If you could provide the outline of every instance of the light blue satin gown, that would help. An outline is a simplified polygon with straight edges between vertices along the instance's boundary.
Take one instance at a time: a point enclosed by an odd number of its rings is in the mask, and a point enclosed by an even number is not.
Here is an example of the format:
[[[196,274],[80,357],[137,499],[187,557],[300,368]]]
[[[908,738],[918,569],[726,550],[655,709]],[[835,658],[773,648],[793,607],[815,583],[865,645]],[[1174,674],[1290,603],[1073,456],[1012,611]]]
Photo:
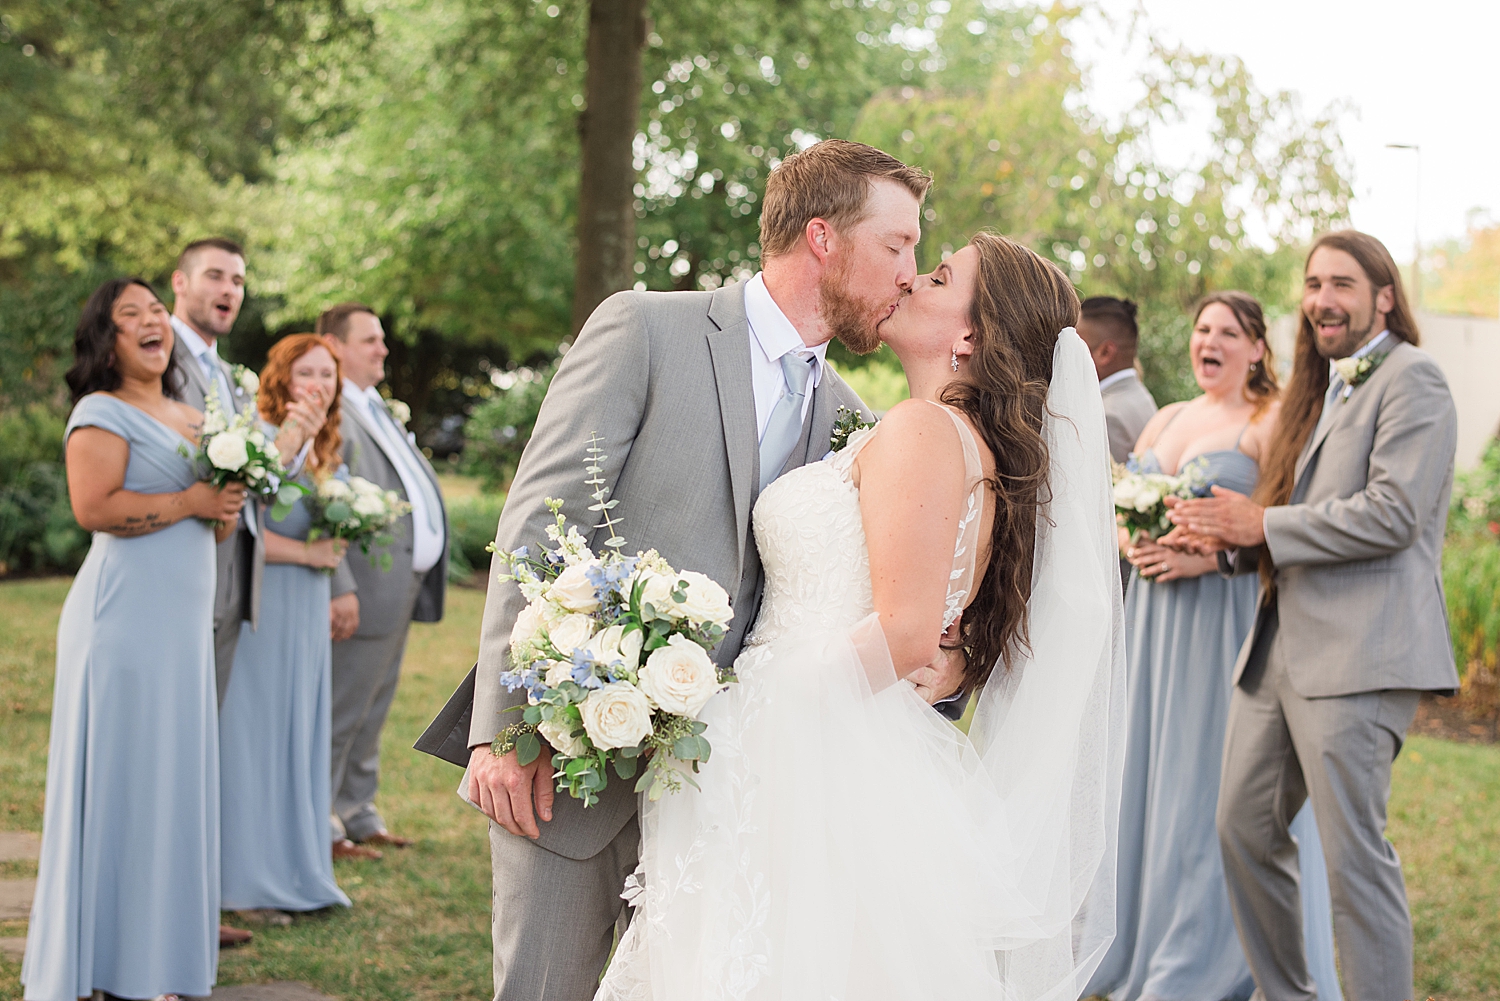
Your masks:
[[[216,977],[219,904],[219,768],[212,620],[216,574],[213,529],[194,517],[149,535],[126,539],[98,532],[65,600],[59,624],[42,848],[22,972],[26,1001],[74,1001],[98,989],[125,998],[151,998],[164,993],[207,996]],[[74,409],[66,428],[97,427],[123,437],[130,446],[124,489],[146,494],[182,491],[198,478],[192,463],[178,451],[193,446],[177,432],[132,406],[102,393],[86,396]]]
[[[220,756],[222,840],[222,895],[224,908],[308,911],[351,902],[335,883],[328,834],[330,807],[331,705],[330,577],[317,569],[298,565],[266,564],[258,629],[244,622],[220,720]],[[306,539],[311,523],[310,513],[300,500],[280,523],[267,517],[266,530],[289,538]]]
[[[1119,837],[1116,938],[1084,995],[1105,994],[1113,1001],[1243,1001],[1255,987],[1232,919],[1215,820],[1234,663],[1254,620],[1259,580],[1252,575],[1226,579],[1215,573],[1169,582],[1151,582],[1133,571],[1126,598],[1128,734]],[[1311,810],[1304,806],[1290,828],[1299,843],[1304,933],[1308,962],[1321,1001],[1343,1001],[1335,969],[1330,894],[1322,850]],[[1249,494],[1259,477],[1256,462],[1237,448],[1205,452],[1209,482]],[[1162,471],[1149,449],[1139,460],[1143,472]]]

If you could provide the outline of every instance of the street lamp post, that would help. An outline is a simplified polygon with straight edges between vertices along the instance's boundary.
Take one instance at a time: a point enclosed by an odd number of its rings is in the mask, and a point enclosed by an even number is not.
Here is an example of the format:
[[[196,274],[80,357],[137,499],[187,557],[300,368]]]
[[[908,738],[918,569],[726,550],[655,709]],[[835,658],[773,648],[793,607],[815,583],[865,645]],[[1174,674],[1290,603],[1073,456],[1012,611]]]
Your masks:
[[[1415,210],[1414,229],[1414,255],[1412,265],[1412,289],[1411,296],[1414,311],[1420,309],[1422,294],[1421,288],[1420,257],[1422,250],[1420,238],[1420,194],[1421,168],[1420,146],[1416,144],[1406,144],[1388,143],[1385,148],[1412,151],[1416,157],[1416,175],[1414,187],[1414,206]]]

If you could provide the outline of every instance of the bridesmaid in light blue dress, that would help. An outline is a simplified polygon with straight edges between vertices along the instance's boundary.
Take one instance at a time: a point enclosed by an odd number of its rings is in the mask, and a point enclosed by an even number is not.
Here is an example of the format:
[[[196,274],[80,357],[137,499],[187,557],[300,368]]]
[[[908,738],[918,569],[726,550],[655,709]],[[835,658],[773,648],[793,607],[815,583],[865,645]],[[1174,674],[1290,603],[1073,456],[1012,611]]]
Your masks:
[[[326,539],[306,544],[312,515],[300,500],[282,520],[265,520],[267,556],[258,629],[244,623],[220,720],[220,748],[223,908],[259,912],[274,923],[286,923],[285,912],[302,912],[351,903],[335,882],[329,845],[331,704],[330,572],[339,565],[344,543]],[[285,421],[293,399],[312,405],[321,424],[306,457],[302,485],[310,489],[339,466],[338,399],[340,382],[335,359],[314,335],[292,335],[274,344],[261,378],[258,402],[262,418],[274,424]]]
[[[72,585],[60,615],[41,858],[22,971],[27,1001],[73,1001],[99,990],[124,999],[209,994],[216,975],[219,883],[219,804],[212,610],[215,582],[215,520],[232,529],[244,500],[242,486],[220,491],[200,482],[187,455],[200,413],[162,394],[163,376],[170,374],[172,337],[165,309],[143,280],[108,281],[88,300],[75,337],[76,363],[67,375],[76,404],[67,425],[67,465],[71,503],[81,524],[94,532],[90,551]]]
[[[1206,559],[1176,554],[1150,543],[1137,543],[1126,601],[1128,736],[1120,822],[1116,938],[1084,995],[1106,995],[1113,1001],[1243,1001],[1255,987],[1231,916],[1215,820],[1233,666],[1254,618],[1259,580],[1251,575],[1225,580]],[[1136,462],[1141,472],[1179,472],[1189,462],[1201,462],[1207,482],[1249,495],[1258,480],[1258,464],[1245,450],[1264,445],[1273,429],[1275,387],[1259,305],[1242,293],[1219,293],[1200,304],[1192,341],[1194,371],[1206,393],[1190,403],[1164,409],[1143,432]],[[1334,959],[1330,896],[1322,852],[1311,811],[1305,808],[1291,825],[1299,844],[1306,955],[1320,1001],[1342,1001]],[[1148,441],[1179,456],[1166,470]]]

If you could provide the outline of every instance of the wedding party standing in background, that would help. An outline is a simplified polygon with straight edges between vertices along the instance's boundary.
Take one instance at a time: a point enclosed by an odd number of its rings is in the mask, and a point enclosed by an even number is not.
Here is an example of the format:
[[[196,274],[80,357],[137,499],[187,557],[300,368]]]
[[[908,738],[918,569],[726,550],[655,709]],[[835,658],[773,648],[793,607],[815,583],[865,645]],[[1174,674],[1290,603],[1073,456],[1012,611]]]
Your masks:
[[[264,520],[265,575],[259,625],[244,624],[220,721],[220,752],[222,839],[222,908],[240,911],[249,920],[275,924],[290,923],[288,912],[305,912],[350,902],[335,883],[329,846],[331,705],[330,575],[341,565],[346,543],[329,537],[308,542],[313,516],[306,500],[298,500],[283,517]],[[339,420],[340,384],[338,364],[319,336],[297,333],[274,343],[259,379],[258,408],[264,427],[289,459],[303,453],[301,485],[310,490],[341,471]]]
[[[1166,541],[1221,553],[1221,568],[1232,573],[1261,573],[1265,582],[1253,629],[1236,662],[1217,819],[1231,903],[1258,988],[1268,998],[1295,1000],[1326,996],[1309,975],[1297,859],[1312,847],[1290,825],[1305,801],[1311,801],[1328,866],[1335,932],[1344,984],[1359,1001],[1400,1001],[1414,996],[1412,928],[1399,856],[1384,836],[1392,768],[1423,690],[1452,692],[1458,683],[1446,620],[1440,561],[1454,468],[1457,428],[1455,407],[1440,367],[1423,351],[1397,266],[1378,239],[1346,230],[1318,238],[1307,260],[1294,370],[1254,495],[1225,489],[1175,506],[1172,518],[1183,528]]]
[[[1224,579],[1213,557],[1177,552],[1121,529],[1121,547],[1135,568],[1126,598],[1129,735],[1121,812],[1117,936],[1087,991],[1116,1001],[1249,998],[1255,986],[1234,926],[1214,822],[1234,663],[1253,621],[1257,588],[1253,578]],[[1131,466],[1143,472],[1191,476],[1201,489],[1211,484],[1247,493],[1256,486],[1259,461],[1277,425],[1278,393],[1261,305],[1243,292],[1219,292],[1206,297],[1197,305],[1190,342],[1190,362],[1202,396],[1166,406],[1146,425],[1135,447]],[[1301,858],[1307,952],[1320,1000],[1339,999],[1326,877],[1312,814],[1304,809],[1290,828],[1304,848]]]
[[[244,253],[238,244],[222,237],[191,242],[182,252],[171,278],[174,301],[172,318],[178,398],[203,413],[210,397],[216,397],[226,417],[254,409],[254,390],[241,383],[241,370],[224,361],[217,352],[217,341],[230,333],[244,300],[246,268]],[[218,702],[222,706],[243,621],[257,622],[264,562],[259,505],[250,497],[241,515],[238,530],[218,545],[214,612],[215,655]]]
[[[245,488],[201,483],[191,454],[203,414],[170,397],[176,359],[168,313],[152,289],[141,279],[115,279],[99,287],[85,305],[74,338],[75,363],[66,376],[75,405],[67,426],[66,459],[70,501],[79,524],[93,533],[91,548],[69,591],[59,623],[41,856],[21,975],[27,1001],[73,1001],[100,991],[127,998],[209,994],[216,975],[219,886],[219,777],[213,630],[215,535],[231,536],[242,509]]]
[[[375,804],[379,778],[380,736],[396,691],[410,623],[440,621],[446,592],[448,541],[446,514],[436,474],[404,425],[409,417],[403,404],[383,399],[376,388],[385,377],[386,339],[378,317],[369,307],[348,302],[328,309],[318,319],[317,331],[340,364],[342,381],[339,430],[343,438],[342,455],[350,473],[398,494],[412,509],[396,526],[389,568],[383,569],[358,552],[346,558],[349,574],[335,578],[331,613],[336,634],[333,648],[331,784],[335,853],[378,858],[378,845],[401,847],[411,842],[391,833]]]

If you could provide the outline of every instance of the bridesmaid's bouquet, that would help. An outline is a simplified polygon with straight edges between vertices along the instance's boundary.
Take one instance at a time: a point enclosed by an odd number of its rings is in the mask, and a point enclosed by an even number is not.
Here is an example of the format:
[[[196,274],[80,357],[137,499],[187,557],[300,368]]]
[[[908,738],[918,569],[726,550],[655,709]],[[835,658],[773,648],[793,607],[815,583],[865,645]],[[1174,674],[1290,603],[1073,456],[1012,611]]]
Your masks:
[[[1201,456],[1187,463],[1176,475],[1142,472],[1133,457],[1127,465],[1113,464],[1113,494],[1118,523],[1125,527],[1132,538],[1141,533],[1154,540],[1170,531],[1173,526],[1169,519],[1165,499],[1170,496],[1186,499],[1208,495],[1207,459]]]
[[[701,573],[675,570],[653,550],[626,557],[609,512],[618,501],[607,500],[597,436],[591,438],[586,467],[595,502],[588,510],[600,512],[610,550],[595,556],[576,527],[568,525],[557,499],[546,502],[556,521],[546,529],[552,546],[533,558],[525,546],[508,554],[489,547],[511,571],[498,579],[517,582],[528,601],[511,632],[511,666],[500,678],[509,690],[524,688],[529,696],[522,722],[505,727],[491,747],[498,756],[514,749],[523,765],[541,755],[541,737],[551,744],[558,788],[591,806],[608,783],[608,766],[622,780],[630,780],[645,765],[634,787],[653,800],[679,789],[711,754],[705,724],[695,719],[709,699],[735,680],[731,670],[716,667],[708,653],[722,640],[733,615],[725,589]]]
[[[393,540],[391,527],[413,509],[411,504],[403,500],[397,492],[384,489],[362,477],[352,476],[347,481],[332,477],[323,480],[304,498],[313,520],[307,539],[312,542],[325,537],[345,540],[360,547],[373,565],[387,572],[393,563],[387,548]]]
[[[215,389],[211,389],[205,403],[205,415],[196,454],[189,454],[185,445],[180,450],[198,466],[200,478],[220,489],[229,483],[244,483],[248,493],[264,501],[275,500],[284,488],[281,478],[280,453],[273,441],[260,429],[254,415],[249,411],[226,418]],[[287,484],[297,490],[302,488]]]

